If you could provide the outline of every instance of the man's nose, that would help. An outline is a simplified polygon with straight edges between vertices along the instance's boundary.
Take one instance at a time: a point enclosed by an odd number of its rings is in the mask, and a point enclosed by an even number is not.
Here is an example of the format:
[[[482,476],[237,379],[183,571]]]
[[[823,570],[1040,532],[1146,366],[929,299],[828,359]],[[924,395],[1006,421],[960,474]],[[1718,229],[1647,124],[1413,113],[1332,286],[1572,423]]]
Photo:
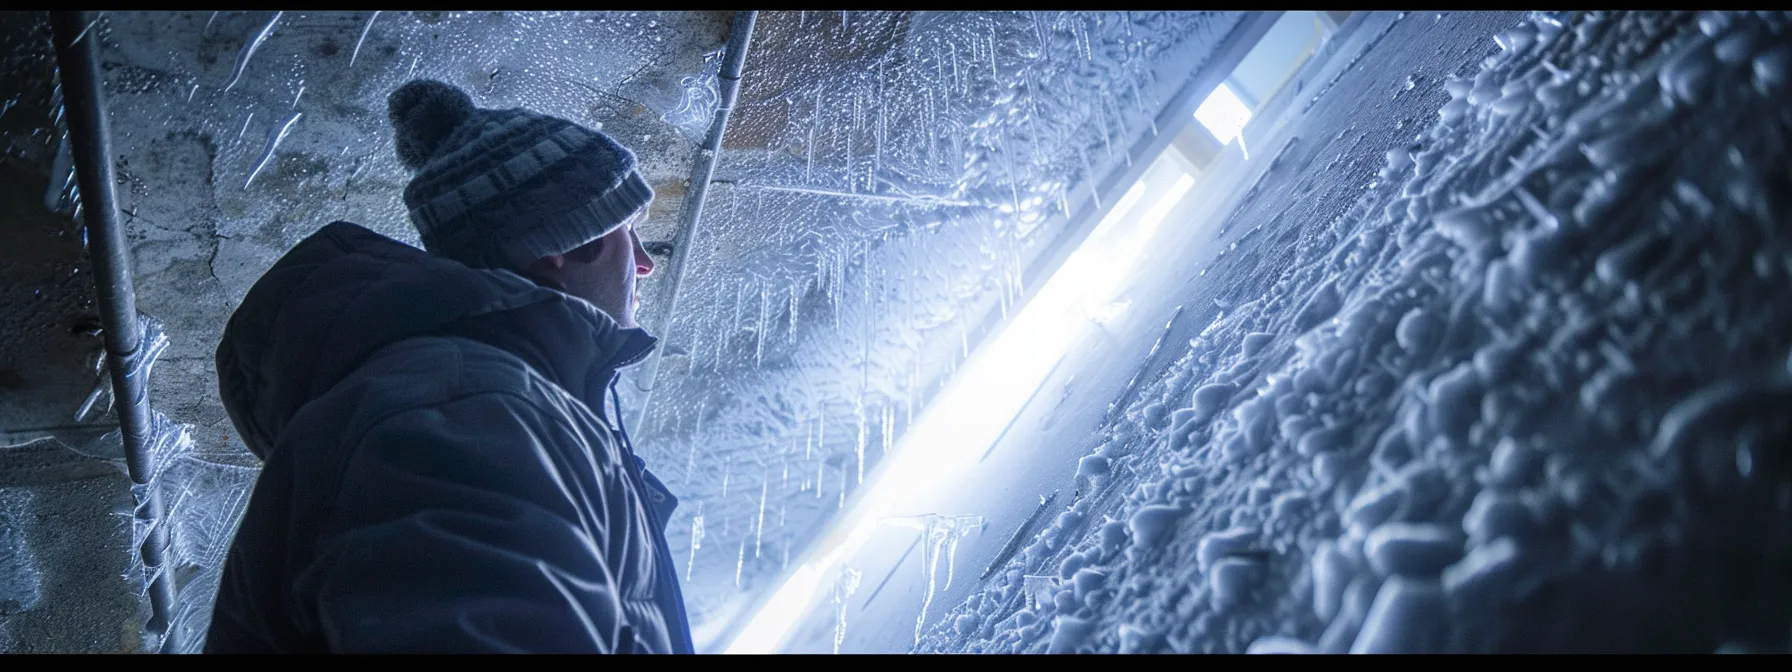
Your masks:
[[[656,265],[652,257],[645,249],[638,236],[631,231],[631,238],[633,239],[634,255],[636,267],[637,276],[646,276],[652,273]]]

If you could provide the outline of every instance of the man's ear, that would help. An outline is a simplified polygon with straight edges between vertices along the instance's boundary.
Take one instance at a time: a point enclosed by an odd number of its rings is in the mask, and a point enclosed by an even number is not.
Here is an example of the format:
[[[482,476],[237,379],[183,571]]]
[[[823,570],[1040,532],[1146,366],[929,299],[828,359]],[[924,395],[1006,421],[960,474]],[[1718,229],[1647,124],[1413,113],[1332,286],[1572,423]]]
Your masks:
[[[564,267],[566,261],[563,255],[549,255],[538,259],[525,268],[523,274],[539,284],[564,291],[565,287],[558,278],[560,269]]]

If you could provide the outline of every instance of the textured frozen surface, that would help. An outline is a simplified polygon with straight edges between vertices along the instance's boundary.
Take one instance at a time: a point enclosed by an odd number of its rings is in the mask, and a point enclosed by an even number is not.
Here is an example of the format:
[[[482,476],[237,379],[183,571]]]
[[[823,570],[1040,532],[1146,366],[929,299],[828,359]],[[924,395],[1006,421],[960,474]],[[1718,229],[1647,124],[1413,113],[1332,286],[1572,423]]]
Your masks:
[[[1097,451],[1061,474],[1095,487],[1058,500],[1017,554],[965,599],[976,549],[1008,538],[949,515],[915,520],[914,611],[877,621],[856,604],[900,594],[873,575],[844,575],[824,616],[834,647],[873,627],[932,651],[1748,650],[1786,646],[1789,597],[1787,312],[1787,23],[1784,16],[1627,13],[1516,18],[1422,13],[1400,19],[1332,79],[1313,83],[1289,149],[1221,222],[1216,263],[1173,270],[1205,279],[1191,295],[1218,319],[1121,398]],[[1010,300],[1093,176],[1108,173],[1238,16],[1172,13],[923,14],[795,12],[764,14],[700,238],[695,239],[650,410],[635,432],[650,461],[686,501],[672,527],[700,635],[715,635],[831,514]],[[467,87],[484,106],[526,105],[611,129],[642,153],[659,195],[646,238],[670,240],[695,138],[714,106],[713,75],[725,22],[712,14],[106,13],[97,24],[142,309],[167,321],[171,340],[152,377],[152,400],[172,421],[164,479],[189,608],[209,600],[209,574],[253,470],[216,402],[210,353],[228,310],[274,257],[318,225],[344,217],[409,241],[383,110],[384,93],[409,76],[432,75]],[[7,445],[0,454],[0,649],[134,651],[142,612],[129,559],[131,491],[104,439]],[[20,217],[0,235],[9,245],[0,305],[5,432],[65,426],[94,382],[90,311],[74,226]],[[43,26],[9,15],[5,58],[23,84],[0,101],[10,205],[57,199]]]
[[[1369,117],[1374,125],[1409,129],[1366,188],[1314,169],[1270,171],[1227,222],[1244,238],[1202,273],[1228,308],[1103,431],[1137,446],[1116,460],[1115,472],[1133,474],[1118,497],[1078,503],[1080,526],[1046,529],[1013,563],[931,627],[920,651],[1687,651],[1787,649],[1792,590],[1784,569],[1792,559],[1792,476],[1786,469],[1792,314],[1784,309],[1792,256],[1784,232],[1788,217],[1787,16],[1598,13],[1534,16],[1499,33],[1497,54],[1441,85],[1449,100],[1429,122]],[[1078,555],[1109,578],[1093,593],[1022,602],[1028,577]],[[1164,410],[1205,406],[1196,390],[1217,383],[1246,389],[1210,420],[1172,424]],[[1318,116],[1293,128],[1303,144],[1336,142],[1373,129],[1331,128]],[[1404,40],[1431,25],[1460,26],[1460,16],[1408,15],[1388,29]],[[1355,204],[1332,214],[1315,188],[1342,190]],[[1370,49],[1370,69],[1401,52]],[[1119,541],[1104,520],[1129,521]]]

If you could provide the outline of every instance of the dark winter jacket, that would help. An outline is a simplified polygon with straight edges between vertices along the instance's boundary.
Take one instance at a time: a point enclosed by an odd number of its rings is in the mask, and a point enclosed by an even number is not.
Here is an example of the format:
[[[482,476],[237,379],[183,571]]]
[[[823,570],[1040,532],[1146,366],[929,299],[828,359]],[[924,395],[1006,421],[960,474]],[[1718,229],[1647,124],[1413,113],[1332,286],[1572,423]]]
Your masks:
[[[228,323],[217,353],[220,394],[239,433],[265,464],[226,561],[206,648],[210,652],[358,652],[391,651],[510,652],[690,652],[689,628],[663,528],[677,502],[649,472],[605,414],[604,394],[620,368],[646,357],[655,340],[640,329],[625,329],[588,303],[506,271],[478,270],[415,249],[353,224],[338,221],[295,246],[254,285]]]

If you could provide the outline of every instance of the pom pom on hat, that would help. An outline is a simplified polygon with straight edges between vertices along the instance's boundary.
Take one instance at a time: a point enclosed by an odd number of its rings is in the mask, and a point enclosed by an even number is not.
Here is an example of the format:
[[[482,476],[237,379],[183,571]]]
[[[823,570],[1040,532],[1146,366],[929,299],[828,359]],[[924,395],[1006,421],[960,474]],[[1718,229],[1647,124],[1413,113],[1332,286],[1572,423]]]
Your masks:
[[[435,80],[420,79],[411,81],[394,91],[388,98],[388,113],[395,130],[396,152],[402,164],[412,170],[418,170],[436,153],[445,139],[477,109],[469,95],[457,87]]]

